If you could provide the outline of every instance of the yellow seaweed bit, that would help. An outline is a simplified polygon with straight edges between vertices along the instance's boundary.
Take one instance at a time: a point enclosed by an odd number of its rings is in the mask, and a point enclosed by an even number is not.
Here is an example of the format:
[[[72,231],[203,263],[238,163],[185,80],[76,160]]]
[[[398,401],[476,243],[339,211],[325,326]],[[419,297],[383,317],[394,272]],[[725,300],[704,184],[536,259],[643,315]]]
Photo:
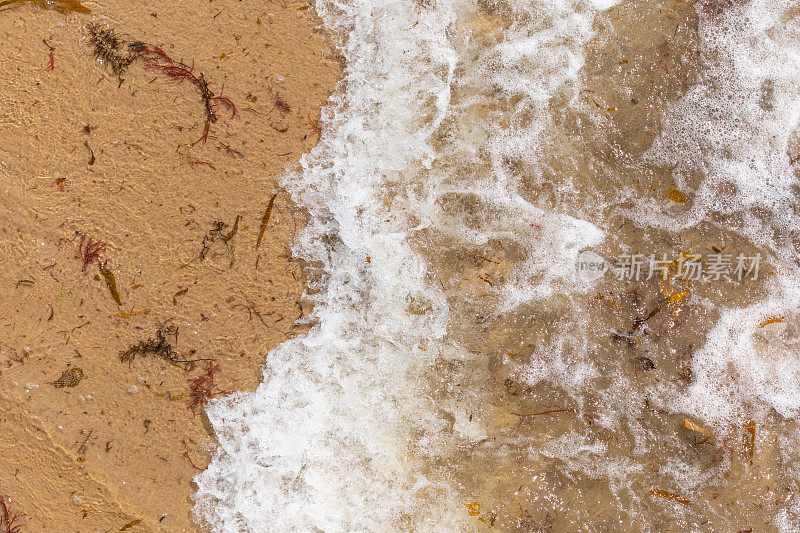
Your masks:
[[[47,9],[52,8],[63,14],[67,14],[75,12],[80,13],[91,13],[91,10],[83,5],[78,0],[5,0],[0,3],[0,7],[18,5],[31,4]]]
[[[756,425],[755,421],[749,420],[745,425],[745,430],[747,431],[747,435],[745,437],[745,446],[747,451],[748,459],[752,462],[754,454],[756,431]]]
[[[274,202],[277,196],[276,192],[270,199],[267,206],[262,218],[260,226],[259,232],[256,243],[256,248],[258,248],[262,242],[263,236],[268,226],[270,215],[274,205]]]
[[[666,299],[668,299],[672,296],[678,292],[670,286],[668,282],[665,281],[658,277],[659,287],[659,291],[662,296]],[[669,270],[673,273],[677,271],[677,261],[673,261],[673,263],[669,265]]]
[[[117,316],[125,318],[129,318],[142,314],[149,314],[151,310],[149,308],[145,308],[145,309],[139,311],[127,313],[116,313],[115,316]]]
[[[72,369],[65,370],[58,379],[51,383],[55,388],[76,387],[84,377],[84,374],[81,368],[70,368]]]
[[[667,304],[671,304],[682,301],[689,293],[685,291],[673,294],[667,299]]]
[[[104,261],[99,261],[98,266],[99,270],[103,277],[112,297],[117,304],[118,305],[122,305],[115,278],[113,274],[110,270],[106,268]]]
[[[476,516],[480,514],[480,504],[477,502],[473,502],[465,505],[467,508],[469,517],[470,516]]]
[[[142,522],[142,519],[136,519],[126,524],[119,530],[120,532],[125,531],[137,525]]]
[[[779,323],[781,323],[785,321],[785,317],[783,316],[771,316],[759,324],[758,328],[762,328],[770,324]]]
[[[712,436],[712,433],[707,429],[700,426],[685,418],[684,419],[684,427],[691,430],[702,434],[708,436]]]
[[[685,505],[690,505],[691,502],[687,499],[683,497],[678,494],[673,493],[659,489],[654,489],[650,491],[650,493],[657,496],[672,500]]]
[[[666,192],[666,197],[674,202],[679,203],[686,203],[688,200],[685,194],[675,188],[669,187],[667,194]]]

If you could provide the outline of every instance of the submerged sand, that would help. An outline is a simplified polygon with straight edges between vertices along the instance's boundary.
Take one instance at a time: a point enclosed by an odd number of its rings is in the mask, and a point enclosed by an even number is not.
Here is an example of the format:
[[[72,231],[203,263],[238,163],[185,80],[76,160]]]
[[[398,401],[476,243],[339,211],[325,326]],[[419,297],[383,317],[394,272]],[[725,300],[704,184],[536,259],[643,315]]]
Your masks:
[[[289,245],[305,217],[278,188],[277,176],[317,142],[319,109],[336,84],[341,65],[324,38],[312,9],[305,3],[237,1],[176,3],[85,2],[91,14],[65,14],[28,4],[0,10],[2,105],[0,109],[0,287],[0,458],[0,495],[24,531],[199,530],[191,515],[192,476],[206,465],[215,439],[201,408],[190,409],[192,385],[214,364],[214,395],[256,388],[267,351],[305,328],[301,264],[292,258]],[[93,21],[113,28],[122,39],[154,44],[203,73],[217,95],[222,91],[236,105],[236,117],[223,107],[206,143],[201,142],[205,117],[199,93],[189,82],[177,83],[137,62],[119,77],[94,57],[86,39],[86,26]],[[162,339],[172,351],[141,354],[123,361],[120,354],[132,346]],[[106,273],[94,261],[83,268],[82,253],[89,237],[107,244],[100,254]],[[256,245],[267,205],[276,198],[260,244]],[[120,302],[116,302],[106,279],[113,274]]]

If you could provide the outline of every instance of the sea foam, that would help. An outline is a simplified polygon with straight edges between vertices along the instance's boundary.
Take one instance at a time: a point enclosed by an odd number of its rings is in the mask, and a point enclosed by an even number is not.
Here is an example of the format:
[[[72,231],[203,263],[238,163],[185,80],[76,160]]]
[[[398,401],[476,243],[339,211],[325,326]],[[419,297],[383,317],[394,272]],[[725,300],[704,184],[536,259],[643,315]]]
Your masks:
[[[785,418],[800,415],[800,353],[795,346],[779,348],[780,343],[758,349],[753,336],[768,317],[790,316],[800,303],[800,273],[796,259],[798,248],[798,176],[791,162],[791,136],[800,124],[800,22],[794,1],[753,0],[717,13],[703,14],[699,31],[707,68],[687,95],[667,108],[661,134],[647,154],[654,162],[675,168],[672,173],[679,187],[688,187],[692,174],[701,173],[704,178],[695,186],[692,208],[679,215],[666,215],[649,200],[639,203],[635,217],[644,224],[679,231],[716,217],[764,251],[773,266],[762,273],[768,278],[768,297],[745,308],[724,309],[718,322],[709,333],[706,345],[695,354],[693,369],[697,378],[686,397],[670,390],[672,408],[718,423],[766,414],[772,408]]]

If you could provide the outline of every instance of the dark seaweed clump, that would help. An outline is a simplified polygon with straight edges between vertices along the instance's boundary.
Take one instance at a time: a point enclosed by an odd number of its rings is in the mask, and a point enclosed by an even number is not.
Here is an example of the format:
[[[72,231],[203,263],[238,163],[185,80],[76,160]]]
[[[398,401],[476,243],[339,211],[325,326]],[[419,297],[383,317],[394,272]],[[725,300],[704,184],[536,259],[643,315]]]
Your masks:
[[[137,356],[157,356],[173,364],[182,363],[172,344],[168,341],[168,336],[176,337],[178,332],[178,328],[173,326],[164,326],[157,330],[154,338],[143,341],[131,346],[120,353],[120,360],[131,364]]]
[[[118,37],[113,30],[95,23],[90,23],[87,28],[89,39],[89,44],[93,48],[95,57],[105,63],[110,65],[115,74],[120,75],[135,61],[141,57],[147,50],[146,44],[140,41],[136,41],[128,42]]]

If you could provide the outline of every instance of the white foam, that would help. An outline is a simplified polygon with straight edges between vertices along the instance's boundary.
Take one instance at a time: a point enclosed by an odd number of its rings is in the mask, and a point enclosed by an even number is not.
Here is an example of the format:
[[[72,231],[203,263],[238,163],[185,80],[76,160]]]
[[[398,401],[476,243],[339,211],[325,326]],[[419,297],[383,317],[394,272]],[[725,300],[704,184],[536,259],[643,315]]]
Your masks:
[[[754,0],[725,9],[723,15],[702,17],[700,28],[701,49],[710,67],[701,72],[701,78],[685,97],[668,107],[662,122],[663,131],[649,152],[651,161],[674,168],[673,175],[679,188],[685,187],[692,173],[700,172],[705,176],[695,192],[691,209],[679,216],[662,214],[654,202],[640,202],[636,219],[643,223],[679,231],[707,219],[711,213],[740,213],[746,216],[737,229],[759,246],[766,246],[785,258],[791,247],[786,230],[799,222],[792,206],[796,200],[795,186],[797,179],[788,156],[789,138],[800,123],[800,23],[797,16],[786,18],[795,3],[787,0]],[[775,237],[775,229],[783,230],[781,235]],[[766,221],[759,211],[770,214]]]
[[[622,0],[590,0],[593,7],[598,10],[605,10],[610,8],[620,3]]]
[[[789,418],[800,416],[800,346],[796,334],[780,335],[773,331],[786,328],[780,324],[766,330],[761,327],[771,317],[792,317],[793,311],[800,303],[797,280],[782,279],[773,284],[766,300],[746,307],[725,310],[708,335],[706,344],[693,355],[693,370],[696,379],[684,396],[666,387],[662,399],[674,409],[720,425],[750,419],[763,420],[773,408],[779,415]],[[768,336],[758,343],[756,333]]]
[[[741,222],[726,228],[739,233],[771,255],[770,260],[781,272],[771,280],[766,299],[743,308],[721,309],[721,317],[708,336],[706,345],[692,357],[696,380],[685,397],[668,388],[662,396],[673,409],[719,423],[766,415],[771,408],[786,418],[800,415],[800,357],[795,346],[756,346],[754,335],[765,318],[791,313],[800,302],[800,272],[796,264],[795,234],[800,220],[793,206],[797,204],[797,176],[789,160],[789,138],[800,122],[800,21],[793,1],[755,0],[726,8],[722,14],[701,17],[700,35],[703,54],[710,66],[684,98],[668,107],[663,123],[664,129],[648,154],[654,162],[674,167],[673,175],[680,189],[692,173],[700,172],[705,176],[695,191],[692,208],[680,215],[664,213],[651,201],[640,201],[635,213],[638,222],[678,231],[708,220],[712,214],[741,215]]]

